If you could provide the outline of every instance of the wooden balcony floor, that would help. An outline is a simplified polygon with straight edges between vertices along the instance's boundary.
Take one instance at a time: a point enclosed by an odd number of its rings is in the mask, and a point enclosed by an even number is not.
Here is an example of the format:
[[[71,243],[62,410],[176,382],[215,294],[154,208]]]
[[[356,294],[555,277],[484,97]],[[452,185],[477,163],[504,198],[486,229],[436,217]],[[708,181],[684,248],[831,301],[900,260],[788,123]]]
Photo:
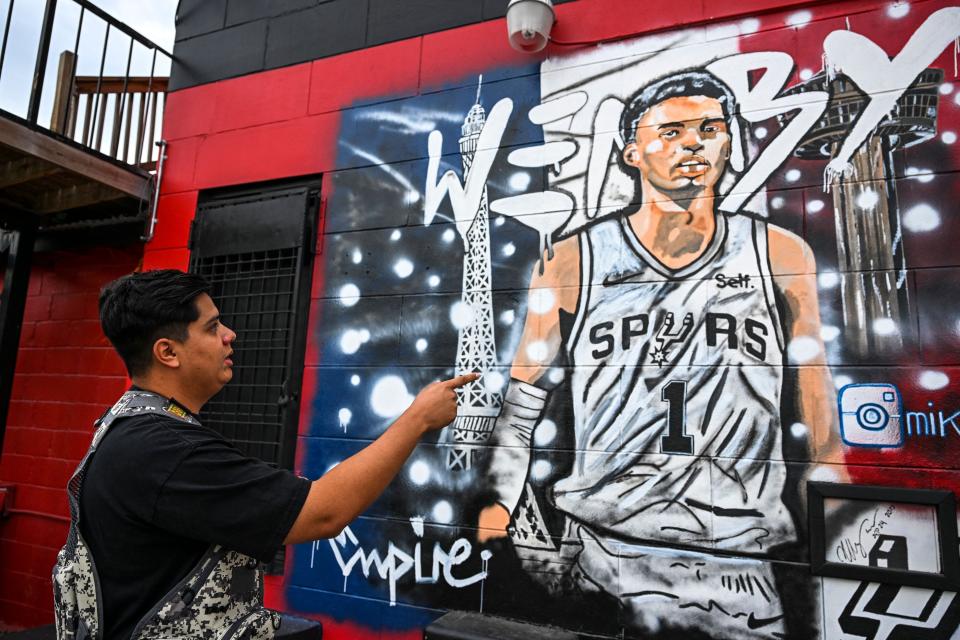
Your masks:
[[[32,127],[18,118],[0,113],[0,223],[16,224],[35,223],[41,228],[85,221],[104,221],[114,218],[142,217],[150,196],[150,178],[146,172],[105,158],[74,143],[67,142],[45,130]]]

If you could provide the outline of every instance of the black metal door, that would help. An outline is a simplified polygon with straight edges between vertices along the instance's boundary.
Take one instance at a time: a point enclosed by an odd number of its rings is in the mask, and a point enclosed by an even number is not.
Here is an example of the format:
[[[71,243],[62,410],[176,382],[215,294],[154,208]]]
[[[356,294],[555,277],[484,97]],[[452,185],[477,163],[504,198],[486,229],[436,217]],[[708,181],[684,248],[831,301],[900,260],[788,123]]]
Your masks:
[[[233,380],[203,408],[201,421],[217,430],[247,454],[282,468],[293,469],[306,336],[306,326],[319,200],[318,183],[240,192],[235,191],[202,198],[192,227],[190,270],[206,277],[213,285],[212,296],[225,323],[236,332]]]

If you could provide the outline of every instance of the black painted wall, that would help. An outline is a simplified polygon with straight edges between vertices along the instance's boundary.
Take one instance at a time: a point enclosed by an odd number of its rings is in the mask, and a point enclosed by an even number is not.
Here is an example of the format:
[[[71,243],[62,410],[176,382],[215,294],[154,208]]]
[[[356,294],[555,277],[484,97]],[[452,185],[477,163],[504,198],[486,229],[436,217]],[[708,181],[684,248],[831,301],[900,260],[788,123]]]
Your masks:
[[[228,78],[299,63],[345,52],[500,17],[505,14],[508,0],[181,0],[177,16],[177,30],[170,89],[175,90]],[[574,0],[553,0],[557,4]]]

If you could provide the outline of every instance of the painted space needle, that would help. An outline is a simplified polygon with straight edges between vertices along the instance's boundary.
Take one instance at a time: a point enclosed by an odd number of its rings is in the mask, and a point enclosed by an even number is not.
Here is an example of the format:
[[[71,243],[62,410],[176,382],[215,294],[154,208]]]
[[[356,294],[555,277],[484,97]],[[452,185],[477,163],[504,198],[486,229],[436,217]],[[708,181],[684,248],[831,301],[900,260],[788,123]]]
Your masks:
[[[853,356],[864,357],[899,351],[904,343],[900,327],[908,325],[911,305],[895,176],[894,153],[897,149],[921,143],[936,135],[938,88],[943,78],[943,70],[930,68],[923,71],[898,101],[893,112],[881,121],[872,134],[850,159],[851,169],[847,174],[830,177],[828,187],[832,193],[839,269],[841,275],[844,346]],[[800,158],[822,161],[836,157],[838,148],[870,100],[845,75],[821,73],[788,90],[787,94],[827,90],[832,96],[822,120],[810,130],[794,153]]]

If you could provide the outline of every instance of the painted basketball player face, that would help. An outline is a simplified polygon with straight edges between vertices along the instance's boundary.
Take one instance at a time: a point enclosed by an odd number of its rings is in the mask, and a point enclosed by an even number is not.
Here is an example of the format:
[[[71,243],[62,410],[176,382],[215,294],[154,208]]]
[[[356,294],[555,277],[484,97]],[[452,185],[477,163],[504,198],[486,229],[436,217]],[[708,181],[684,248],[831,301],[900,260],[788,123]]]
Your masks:
[[[623,153],[626,163],[637,168],[645,181],[661,192],[711,187],[716,184],[723,172],[730,153],[731,140],[721,104],[717,99],[703,96],[682,96],[667,99],[653,106],[644,113],[638,122],[635,140],[626,145]]]

